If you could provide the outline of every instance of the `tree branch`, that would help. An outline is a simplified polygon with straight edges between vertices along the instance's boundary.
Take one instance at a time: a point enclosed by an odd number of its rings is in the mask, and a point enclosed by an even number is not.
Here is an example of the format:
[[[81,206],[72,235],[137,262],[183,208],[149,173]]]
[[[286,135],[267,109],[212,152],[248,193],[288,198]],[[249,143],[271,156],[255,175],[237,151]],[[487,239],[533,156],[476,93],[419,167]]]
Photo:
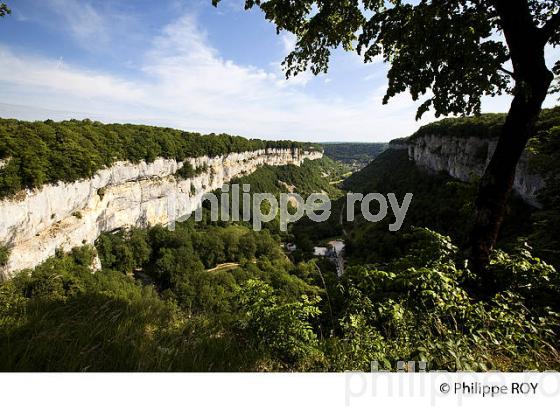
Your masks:
[[[2,17],[6,15],[11,14],[11,11],[5,3],[0,3],[0,17]]]
[[[507,74],[513,78],[514,79],[515,79],[515,75],[512,71],[508,70],[503,67],[499,67],[498,69],[503,72]]]
[[[540,35],[543,42],[547,43],[552,36],[560,27],[560,10],[550,18],[540,30]]]

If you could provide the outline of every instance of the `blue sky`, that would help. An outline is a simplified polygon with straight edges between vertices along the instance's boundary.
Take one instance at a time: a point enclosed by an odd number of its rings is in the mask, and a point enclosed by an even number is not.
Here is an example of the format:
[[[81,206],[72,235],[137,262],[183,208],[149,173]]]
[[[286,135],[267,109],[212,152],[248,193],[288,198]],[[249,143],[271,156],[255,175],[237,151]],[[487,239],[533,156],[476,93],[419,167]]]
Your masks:
[[[0,117],[26,119],[46,119],[89,118],[109,122],[127,122],[160,125],[201,132],[224,132],[251,137],[313,141],[384,141],[409,135],[420,125],[434,119],[429,113],[419,123],[414,120],[417,104],[405,94],[398,96],[385,106],[380,103],[386,86],[386,66],[381,60],[365,65],[358,55],[335,51],[329,73],[315,77],[307,73],[286,81],[280,66],[282,59],[294,47],[294,39],[288,34],[277,35],[274,26],[265,20],[259,10],[243,11],[242,0],[224,0],[216,10],[209,0],[96,0],[5,0],[14,12],[0,22]],[[484,111],[506,111],[509,104],[508,96],[484,100]],[[547,106],[555,105],[555,99],[549,98]]]

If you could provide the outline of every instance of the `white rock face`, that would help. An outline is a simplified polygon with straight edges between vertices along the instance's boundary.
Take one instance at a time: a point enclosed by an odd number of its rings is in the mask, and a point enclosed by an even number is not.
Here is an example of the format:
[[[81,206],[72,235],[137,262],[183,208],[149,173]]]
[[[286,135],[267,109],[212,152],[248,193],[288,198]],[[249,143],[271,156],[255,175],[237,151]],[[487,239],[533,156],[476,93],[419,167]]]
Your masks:
[[[263,164],[277,166],[291,164],[300,165],[304,159],[319,159],[323,153],[295,151],[288,149],[269,149],[211,157],[203,157],[188,159],[194,168],[206,167],[205,171],[192,178],[180,179],[173,176],[183,163],[168,159],[159,158],[151,163],[142,162],[137,164],[121,162],[99,172],[91,179],[45,186],[39,189],[23,192],[12,198],[0,201],[0,243],[11,249],[9,262],[0,272],[0,279],[7,279],[16,271],[34,267],[54,255],[57,248],[68,252],[74,247],[93,243],[101,233],[129,227],[144,227],[168,223],[170,215],[181,216],[189,214],[200,206],[203,195],[220,187],[235,177],[250,174]]]
[[[475,137],[459,137],[427,135],[410,140],[405,144],[401,143],[389,145],[393,149],[407,149],[409,157],[419,166],[423,167],[433,172],[444,172],[457,179],[468,182],[472,177],[481,177],[496,147],[497,139],[486,139]],[[537,192],[545,186],[544,178],[530,171],[529,164],[529,154],[524,152],[517,167],[513,188],[527,203],[538,207]]]

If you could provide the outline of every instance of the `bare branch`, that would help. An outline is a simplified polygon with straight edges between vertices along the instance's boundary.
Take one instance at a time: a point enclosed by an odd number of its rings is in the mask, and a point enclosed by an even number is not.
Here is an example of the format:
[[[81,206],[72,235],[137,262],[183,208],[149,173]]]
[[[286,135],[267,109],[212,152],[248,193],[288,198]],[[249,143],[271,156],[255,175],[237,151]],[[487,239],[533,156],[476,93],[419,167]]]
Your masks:
[[[515,75],[514,72],[511,71],[504,68],[504,67],[500,67],[497,69],[507,74],[513,78],[514,79],[515,79]]]

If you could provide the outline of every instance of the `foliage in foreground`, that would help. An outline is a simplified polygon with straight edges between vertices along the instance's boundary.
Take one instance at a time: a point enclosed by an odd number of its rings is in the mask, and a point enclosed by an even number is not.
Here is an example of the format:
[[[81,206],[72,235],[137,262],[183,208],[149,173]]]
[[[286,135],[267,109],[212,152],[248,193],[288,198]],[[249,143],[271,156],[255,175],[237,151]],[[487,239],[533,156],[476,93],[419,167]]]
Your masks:
[[[555,269],[521,249],[513,255],[497,252],[491,268],[501,287],[499,293],[484,302],[473,299],[469,292],[474,277],[457,262],[457,250],[448,238],[426,229],[413,229],[401,238],[407,249],[406,255],[384,264],[351,267],[339,282],[328,280],[326,290],[318,291],[318,273],[311,263],[291,266],[282,254],[264,256],[254,265],[249,263],[227,272],[200,271],[196,274],[187,268],[177,275],[179,281],[203,278],[200,282],[191,282],[193,293],[178,294],[162,287],[160,282],[145,284],[122,272],[107,269],[93,274],[89,268],[95,250],[87,247],[75,250],[69,255],[50,259],[32,272],[26,272],[0,286],[0,369],[5,370],[101,370],[266,371],[275,370],[320,371],[369,370],[371,361],[377,360],[383,368],[394,369],[397,360],[426,360],[431,369],[464,370],[487,370],[560,369],[557,332],[559,324],[559,279]],[[169,248],[164,252],[174,258],[183,252],[182,247]],[[150,254],[159,255],[162,250],[153,242]],[[195,310],[189,298],[198,298]],[[217,310],[216,298],[222,299]]]
[[[343,283],[348,299],[342,324],[346,337],[345,349],[337,357],[345,367],[366,369],[370,360],[378,360],[382,366],[393,366],[397,360],[426,360],[432,369],[484,371],[490,369],[511,370],[559,368],[559,362],[557,334],[559,322],[557,295],[560,289],[558,276],[553,267],[530,255],[527,250],[519,250],[515,257],[497,251],[491,266],[492,274],[501,285],[500,291],[487,301],[476,301],[470,294],[473,277],[468,270],[456,263],[457,249],[447,238],[426,229],[414,229],[402,237],[408,243],[407,255],[382,266],[356,267],[348,271]]]

